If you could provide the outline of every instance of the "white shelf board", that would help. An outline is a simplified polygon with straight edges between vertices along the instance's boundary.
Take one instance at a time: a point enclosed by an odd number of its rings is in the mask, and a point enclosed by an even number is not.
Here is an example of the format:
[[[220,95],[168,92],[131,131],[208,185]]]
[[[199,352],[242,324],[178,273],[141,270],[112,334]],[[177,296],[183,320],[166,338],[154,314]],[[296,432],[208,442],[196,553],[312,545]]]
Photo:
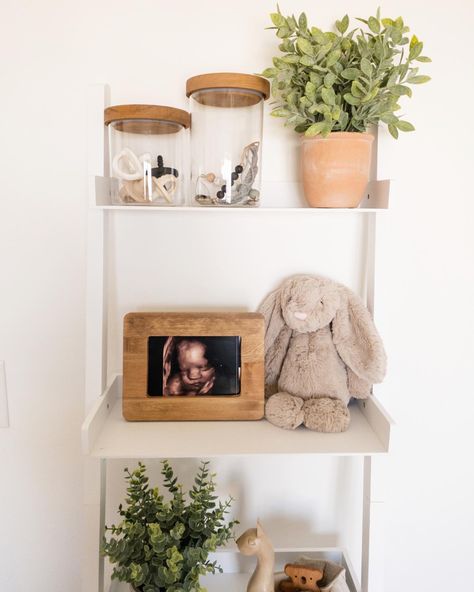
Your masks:
[[[107,390],[95,403],[82,427],[83,452],[97,458],[114,459],[178,458],[213,458],[234,456],[316,454],[347,456],[380,454],[388,452],[392,421],[375,397],[350,404],[351,424],[347,432],[336,434],[321,434],[302,427],[294,431],[281,430],[265,420],[250,421],[156,422],[128,422],[123,419],[121,407],[121,375],[116,375]]]
[[[377,213],[385,211],[385,209],[360,207],[356,208],[320,208],[298,207],[275,207],[265,206],[250,208],[252,207],[229,207],[191,206],[126,206],[108,205],[106,206],[97,206],[97,209],[117,211],[151,211],[155,212],[159,211],[166,212],[201,212],[205,211],[220,212],[248,212],[258,212],[262,213],[277,212],[301,212],[317,214],[352,213],[357,213],[361,214],[370,213]]]
[[[384,180],[371,181],[368,185],[365,196],[358,208],[315,208],[307,207],[300,183],[296,182],[267,182],[263,184],[261,205],[257,207],[213,206],[199,206],[189,205],[185,206],[147,205],[136,206],[132,205],[117,205],[118,183],[117,179],[105,177],[95,176],[95,205],[97,209],[121,211],[184,212],[264,212],[310,212],[315,214],[352,213],[374,213],[386,211],[389,203],[390,180]]]
[[[203,576],[200,583],[210,592],[220,592],[223,590],[226,592],[245,592],[251,572],[247,573],[227,573]],[[352,565],[348,558],[346,551],[339,548],[327,548],[321,549],[317,548],[313,548],[307,551],[314,557],[330,559],[342,565],[346,570],[346,581],[349,588],[350,592],[360,592],[360,585],[356,576]],[[110,585],[109,592],[131,592],[129,584],[113,581]]]

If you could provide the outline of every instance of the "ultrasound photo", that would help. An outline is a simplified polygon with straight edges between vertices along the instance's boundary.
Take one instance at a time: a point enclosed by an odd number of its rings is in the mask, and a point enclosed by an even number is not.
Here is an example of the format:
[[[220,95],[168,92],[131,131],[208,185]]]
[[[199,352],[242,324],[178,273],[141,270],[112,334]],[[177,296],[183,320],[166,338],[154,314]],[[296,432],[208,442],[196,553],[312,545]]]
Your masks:
[[[241,338],[237,336],[218,336],[214,337],[192,336],[150,336],[148,340],[148,396],[190,396],[213,395],[240,395],[240,363]]]

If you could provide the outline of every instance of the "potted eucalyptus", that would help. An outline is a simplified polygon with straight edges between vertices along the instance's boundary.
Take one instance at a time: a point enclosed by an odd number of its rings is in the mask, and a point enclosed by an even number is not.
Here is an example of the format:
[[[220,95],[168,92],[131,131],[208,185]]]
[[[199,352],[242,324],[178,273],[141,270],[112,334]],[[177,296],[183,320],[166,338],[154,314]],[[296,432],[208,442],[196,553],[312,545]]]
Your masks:
[[[276,34],[281,41],[279,47],[282,55],[273,59],[273,67],[265,69],[262,75],[271,80],[273,98],[276,103],[271,115],[286,118],[286,123],[302,135],[302,169],[305,197],[311,207],[355,207],[359,204],[368,181],[370,166],[373,137],[368,131],[369,126],[385,123],[394,139],[401,132],[414,131],[414,125],[398,116],[400,97],[412,96],[411,85],[427,82],[431,77],[418,73],[417,62],[431,62],[430,58],[422,54],[423,44],[415,35],[408,37],[409,29],[402,19],[381,18],[380,11],[367,19],[357,19],[363,25],[351,30],[348,14],[335,23],[335,32],[324,32],[316,27],[309,27],[306,15],[283,17],[279,8],[271,17]]]
[[[130,583],[133,590],[139,592],[199,592],[204,590],[199,583],[200,575],[222,571],[215,561],[209,561],[209,554],[233,538],[233,529],[237,521],[226,521],[225,516],[229,510],[232,498],[220,502],[215,494],[215,475],[210,473],[207,462],[202,462],[195,478],[192,488],[186,495],[167,460],[162,463],[164,486],[169,495],[167,501],[157,487],[150,487],[145,465],[140,463],[134,471],[125,470],[128,485],[125,506],[119,505],[120,524],[106,528],[102,551],[114,566],[111,578]]]

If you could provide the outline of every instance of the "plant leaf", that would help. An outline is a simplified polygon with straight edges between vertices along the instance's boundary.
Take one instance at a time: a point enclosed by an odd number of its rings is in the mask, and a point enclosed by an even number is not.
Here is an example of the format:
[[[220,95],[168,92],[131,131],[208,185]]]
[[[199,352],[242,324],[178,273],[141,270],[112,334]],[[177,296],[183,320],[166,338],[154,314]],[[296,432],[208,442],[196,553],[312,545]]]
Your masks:
[[[311,57],[307,55],[305,55],[300,58],[299,63],[305,66],[311,66],[315,65],[316,61],[314,57]]]
[[[398,123],[398,118],[394,115],[391,113],[386,113],[380,116],[380,120],[384,123],[389,124],[396,124],[397,121]]]
[[[284,26],[280,28],[279,27],[277,34],[278,37],[281,38],[285,38],[290,36],[291,34],[291,32],[289,28],[285,26]]]
[[[270,16],[273,23],[276,27],[279,27],[286,26],[286,20],[281,14],[277,13],[271,13]]]
[[[275,77],[278,73],[278,69],[274,68],[266,68],[262,73],[261,75],[266,78],[270,78]]]
[[[425,83],[431,80],[431,77],[426,75],[418,75],[416,76],[408,77],[407,82],[411,84],[420,84]]]
[[[314,55],[313,48],[312,44],[306,39],[302,37],[298,37],[297,40],[297,45],[301,52],[309,56],[313,56]]]
[[[368,22],[369,29],[374,33],[377,34],[380,32],[380,24],[377,18],[373,17],[369,17]]]
[[[339,21],[336,21],[336,27],[338,31],[342,34],[343,34],[347,31],[349,24],[349,18],[347,14],[341,19],[343,20]]]
[[[333,72],[329,72],[325,75],[324,80],[324,85],[328,88],[332,87],[332,86],[335,82],[337,77],[336,76]]]
[[[305,87],[305,95],[309,100],[313,102],[315,100],[316,92],[316,87],[312,82],[308,81]]]
[[[392,86],[390,90],[393,94],[394,94],[398,96],[406,95],[410,97],[412,96],[412,92],[410,88],[406,86],[399,84]]]
[[[365,75],[370,77],[372,74],[372,68],[370,62],[367,58],[363,57],[360,64],[360,68]]]
[[[321,121],[311,125],[305,132],[305,136],[310,137],[312,137],[321,133],[325,127],[327,125],[325,121]]]
[[[339,59],[341,55],[341,51],[339,50],[332,50],[334,51],[330,52],[327,58],[326,63],[326,67],[328,68],[334,65]]]
[[[307,18],[304,12],[300,14],[298,21],[298,25],[300,29],[307,30]]]
[[[393,124],[389,124],[388,127],[388,129],[391,135],[396,139],[397,139],[399,135],[398,130]]]
[[[287,110],[289,109],[281,108],[276,108],[271,111],[271,115],[274,117],[288,117],[291,115],[291,111]]]
[[[414,131],[415,129],[413,125],[406,121],[400,120],[395,123],[395,124],[397,128],[401,131],[406,132]]]
[[[423,42],[419,42],[412,45],[411,43],[409,53],[409,59],[412,60],[417,58],[421,53],[423,48]]]
[[[288,54],[290,55],[286,55],[282,58],[281,58],[284,63],[291,64],[295,64],[299,63],[300,57],[299,55],[295,54]]]
[[[360,82],[356,80],[354,80],[351,85],[351,94],[357,98],[361,98],[365,96],[366,92],[366,91],[362,86]]]
[[[410,49],[418,43],[419,43],[419,40],[416,35],[413,35],[410,42]]]
[[[351,94],[350,93],[346,93],[343,98],[344,98],[345,101],[351,105],[356,106],[360,105],[361,100],[355,97]]]
[[[325,104],[333,106],[334,104],[335,106],[335,94],[333,89],[324,87],[321,91],[321,96]]]
[[[346,79],[349,80],[354,80],[361,74],[360,70],[354,67],[344,69],[341,73],[341,76]]]

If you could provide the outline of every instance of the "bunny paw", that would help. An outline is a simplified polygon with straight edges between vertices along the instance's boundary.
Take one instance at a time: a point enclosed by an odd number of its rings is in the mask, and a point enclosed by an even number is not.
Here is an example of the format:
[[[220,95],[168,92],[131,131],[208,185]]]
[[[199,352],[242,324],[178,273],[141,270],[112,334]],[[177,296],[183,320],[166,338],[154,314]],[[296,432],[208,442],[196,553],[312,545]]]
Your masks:
[[[303,399],[289,394],[280,392],[273,395],[267,400],[265,408],[265,416],[272,424],[285,429],[294,429],[303,423],[304,418],[303,407]]]
[[[304,403],[303,409],[304,415],[304,425],[308,428],[315,431],[328,433],[332,432],[336,433],[345,431],[348,427],[350,422],[350,415],[346,405],[341,401],[337,399],[333,399],[325,397],[306,400]]]

